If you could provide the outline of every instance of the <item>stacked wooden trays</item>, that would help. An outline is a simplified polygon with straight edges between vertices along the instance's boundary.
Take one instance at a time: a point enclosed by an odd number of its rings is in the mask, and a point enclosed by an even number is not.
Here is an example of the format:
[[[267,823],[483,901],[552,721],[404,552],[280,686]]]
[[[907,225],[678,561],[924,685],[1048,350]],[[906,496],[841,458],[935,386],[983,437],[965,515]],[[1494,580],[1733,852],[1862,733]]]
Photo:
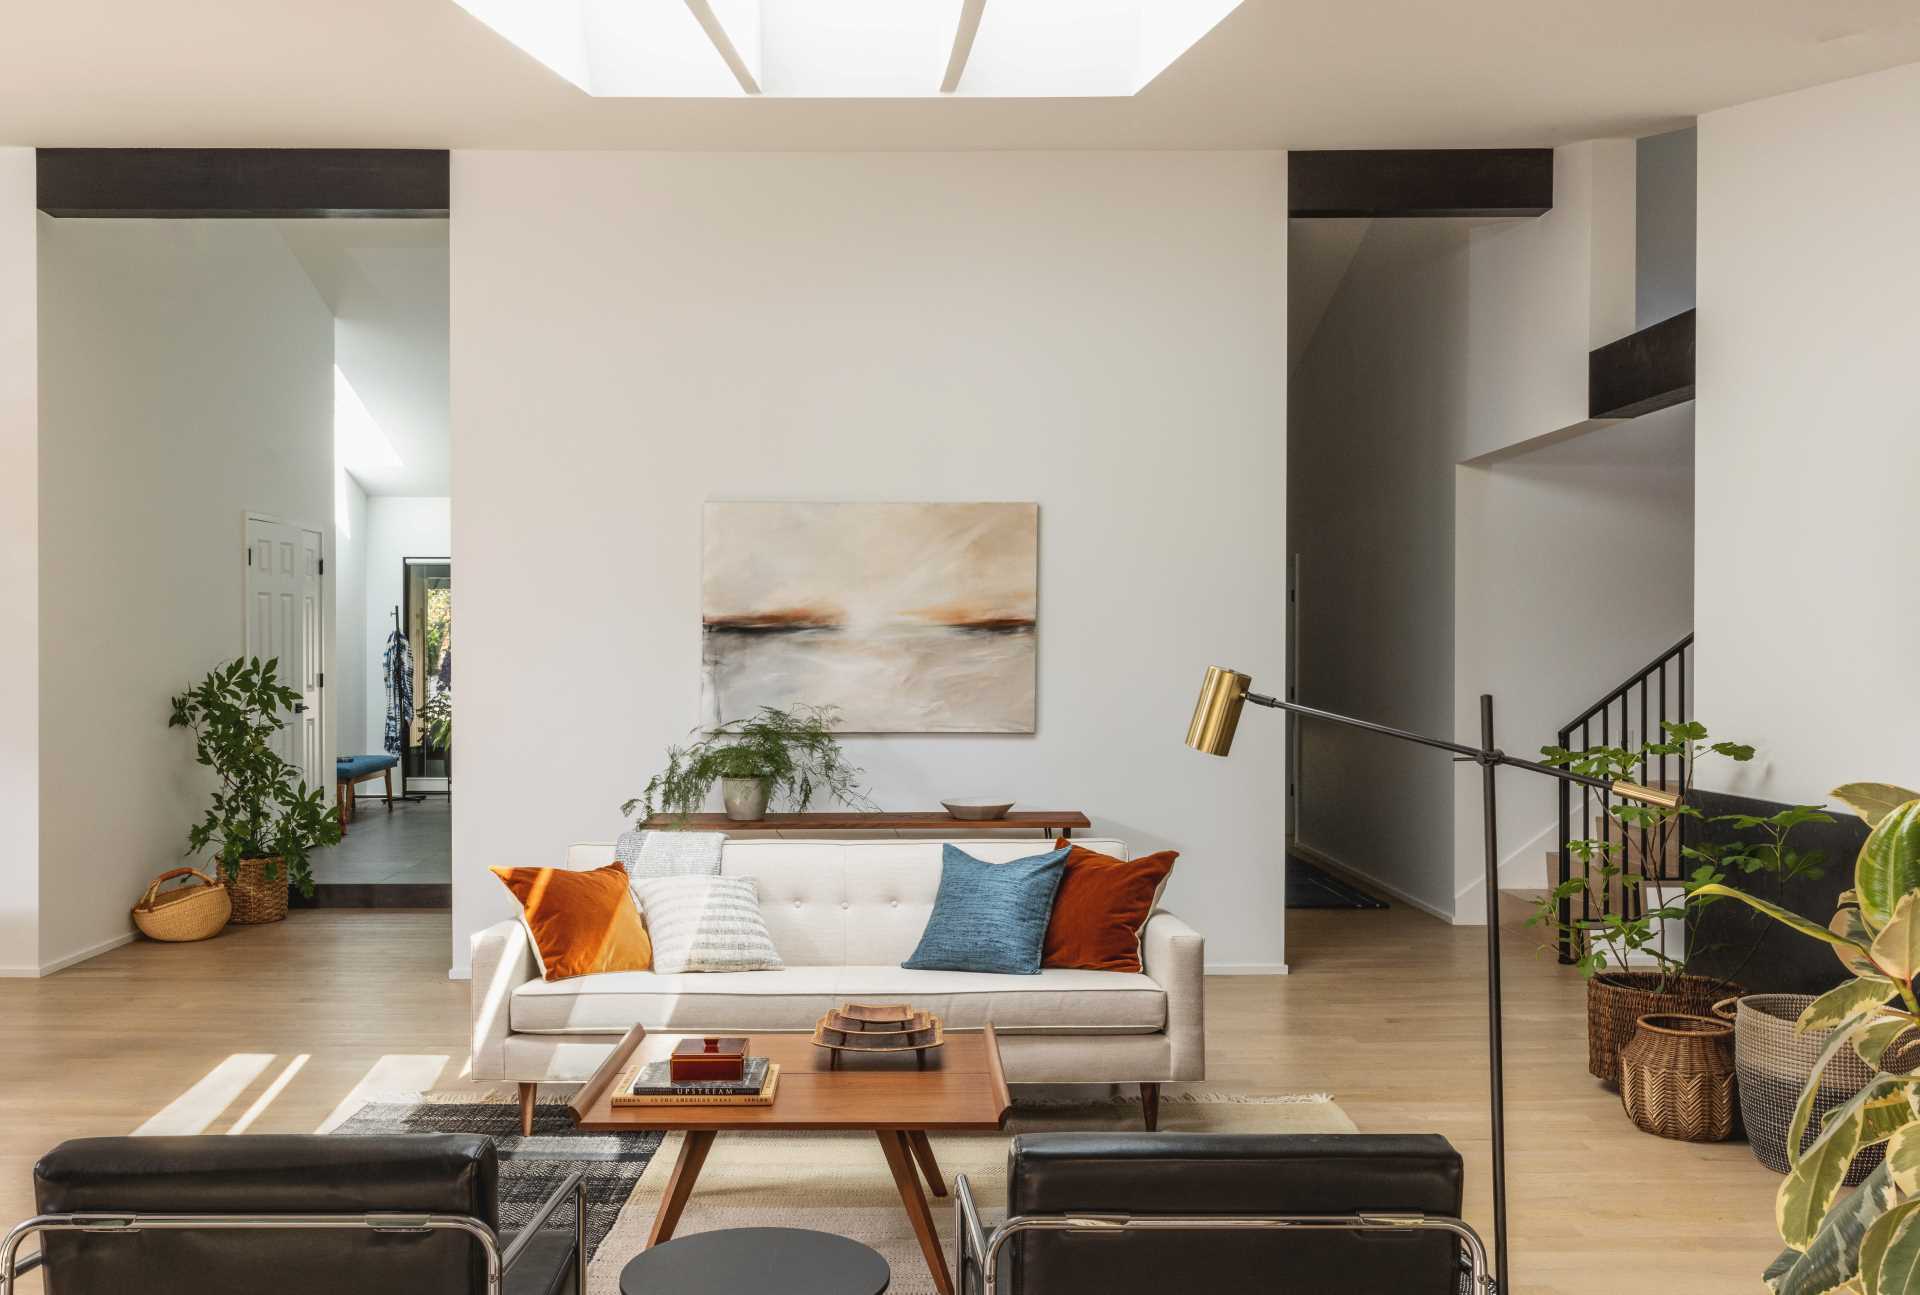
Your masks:
[[[905,1004],[848,1004],[830,1011],[817,1022],[813,1043],[830,1051],[830,1065],[838,1067],[843,1055],[915,1053],[923,1066],[928,1052],[944,1043],[943,1027],[939,1018]]]

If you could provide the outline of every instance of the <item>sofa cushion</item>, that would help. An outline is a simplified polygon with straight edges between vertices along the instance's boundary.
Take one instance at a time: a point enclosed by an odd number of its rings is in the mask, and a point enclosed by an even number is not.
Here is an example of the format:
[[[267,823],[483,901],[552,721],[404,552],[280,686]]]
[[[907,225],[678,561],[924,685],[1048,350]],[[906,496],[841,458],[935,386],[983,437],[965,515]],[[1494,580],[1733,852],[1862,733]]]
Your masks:
[[[1060,883],[1067,845],[1006,863],[986,863],[952,844],[943,845],[942,876],[931,917],[914,953],[902,966],[922,970],[950,970],[1031,975],[1040,971],[1042,948],[1053,900]]]
[[[1165,992],[1145,974],[1046,969],[1037,976],[910,970],[891,966],[799,967],[724,975],[617,972],[559,982],[529,981],[514,992],[509,1011],[510,1028],[519,1033],[619,1033],[637,1023],[657,1032],[809,1031],[829,1008],[848,1001],[906,1001],[937,1014],[950,1029],[976,1029],[989,1022],[1003,1032],[1106,1034],[1159,1032],[1166,1022]]]

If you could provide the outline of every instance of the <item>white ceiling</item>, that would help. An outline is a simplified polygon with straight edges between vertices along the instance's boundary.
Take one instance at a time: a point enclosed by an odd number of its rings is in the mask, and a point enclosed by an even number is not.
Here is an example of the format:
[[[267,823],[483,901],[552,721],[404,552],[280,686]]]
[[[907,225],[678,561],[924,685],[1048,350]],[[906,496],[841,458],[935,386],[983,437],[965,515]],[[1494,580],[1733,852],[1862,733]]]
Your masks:
[[[446,220],[361,220],[293,220],[277,222],[280,232],[335,315],[335,362],[399,458],[397,466],[349,465],[369,495],[442,496],[450,494],[449,341],[449,248]]]
[[[187,0],[139,5],[120,0],[13,0],[0,46],[0,143],[46,145],[845,149],[1355,147],[1537,145],[1666,129],[1713,108],[1920,59],[1920,4],[1905,0],[1249,0],[1134,98],[1015,100],[593,99],[506,42],[450,0]]]

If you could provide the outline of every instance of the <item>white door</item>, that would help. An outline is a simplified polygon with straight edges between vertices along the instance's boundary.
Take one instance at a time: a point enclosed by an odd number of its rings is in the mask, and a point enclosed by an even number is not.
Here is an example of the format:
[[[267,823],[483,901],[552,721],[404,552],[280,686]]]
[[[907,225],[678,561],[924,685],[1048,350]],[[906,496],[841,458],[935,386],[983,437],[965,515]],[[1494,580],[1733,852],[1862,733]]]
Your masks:
[[[322,764],[322,628],[321,621],[322,537],[320,532],[251,516],[247,519],[246,655],[278,660],[278,680],[302,694],[280,736],[280,754],[296,767],[310,788],[329,785]]]

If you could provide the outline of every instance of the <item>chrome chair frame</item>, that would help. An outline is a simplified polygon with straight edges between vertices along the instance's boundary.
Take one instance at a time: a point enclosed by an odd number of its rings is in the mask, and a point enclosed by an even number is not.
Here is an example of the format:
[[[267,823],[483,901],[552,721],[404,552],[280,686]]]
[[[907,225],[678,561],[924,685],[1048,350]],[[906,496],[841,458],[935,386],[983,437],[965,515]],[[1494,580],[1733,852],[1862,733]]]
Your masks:
[[[1074,1232],[1111,1235],[1131,1231],[1300,1231],[1333,1230],[1397,1232],[1427,1228],[1451,1233],[1459,1240],[1466,1259],[1461,1268],[1469,1275],[1475,1293],[1494,1295],[1497,1288],[1489,1269],[1484,1242],[1462,1219],[1415,1213],[1373,1212],[1330,1215],[1110,1215],[1106,1214],[1024,1215],[1007,1219],[989,1235],[984,1228],[967,1179],[961,1174],[954,1182],[956,1216],[956,1277],[964,1293],[970,1266],[981,1273],[981,1295],[998,1295],[997,1261],[1008,1242],[1021,1233],[1032,1231]]]
[[[391,1233],[464,1231],[480,1244],[486,1262],[486,1295],[501,1295],[503,1281],[534,1237],[570,1194],[575,1208],[574,1233],[577,1295],[586,1295],[586,1186],[581,1172],[570,1174],[541,1205],[503,1251],[496,1232],[478,1219],[462,1215],[400,1213],[324,1214],[122,1214],[95,1212],[35,1216],[14,1226],[0,1243],[0,1295],[14,1295],[16,1279],[42,1266],[45,1253],[38,1251],[17,1263],[19,1246],[31,1235],[55,1231],[128,1234],[144,1231],[219,1230],[292,1230],[363,1229]]]

